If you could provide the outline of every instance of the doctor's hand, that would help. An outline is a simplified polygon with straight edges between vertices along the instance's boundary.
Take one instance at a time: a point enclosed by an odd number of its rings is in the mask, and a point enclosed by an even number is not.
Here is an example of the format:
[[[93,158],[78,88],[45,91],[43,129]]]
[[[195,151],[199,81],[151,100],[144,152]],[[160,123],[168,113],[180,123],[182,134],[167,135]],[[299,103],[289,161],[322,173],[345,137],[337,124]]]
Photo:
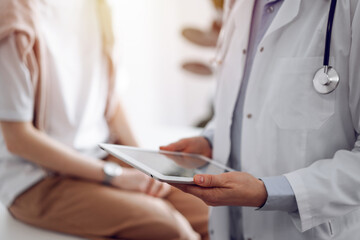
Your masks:
[[[185,138],[178,141],[170,144],[166,146],[162,146],[161,145],[160,150],[169,151],[181,152],[188,153],[199,154],[207,157],[210,158],[212,157],[212,150],[210,145],[208,141],[203,137],[198,136],[200,137],[197,137]]]
[[[194,176],[194,181],[196,185],[176,184],[171,184],[174,186],[185,192],[189,193],[203,200],[207,205],[214,206],[241,206],[260,207],[267,201],[267,192],[264,183],[260,180],[249,174],[244,172],[230,172],[222,174],[214,175],[201,174]]]
[[[145,174],[136,169],[132,168],[123,168],[123,172],[120,176],[113,178],[112,185],[123,190],[135,191],[144,193],[151,196],[161,198],[166,196],[170,192],[171,186],[166,183],[161,182],[153,179]]]

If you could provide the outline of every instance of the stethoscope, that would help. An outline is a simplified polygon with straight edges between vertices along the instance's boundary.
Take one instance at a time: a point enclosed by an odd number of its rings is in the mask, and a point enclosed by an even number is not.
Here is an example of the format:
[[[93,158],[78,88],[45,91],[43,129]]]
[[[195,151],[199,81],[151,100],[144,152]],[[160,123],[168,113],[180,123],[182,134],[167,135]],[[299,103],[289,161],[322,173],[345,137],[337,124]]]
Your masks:
[[[337,0],[331,0],[328,20],[326,34],[325,47],[325,51],[323,61],[323,66],[315,74],[313,80],[313,84],[314,88],[318,93],[323,94],[328,94],[334,91],[337,87],[339,83],[340,78],[338,73],[333,67],[329,65],[330,53],[331,39],[333,24],[335,13],[336,8]],[[211,62],[215,68],[222,64],[222,60],[226,54],[232,35],[233,31],[229,30],[235,27],[229,24],[230,25],[226,26],[227,30],[222,30],[220,34],[217,48],[216,52],[216,56]],[[228,31],[232,34],[225,35],[224,33]],[[233,11],[232,14],[233,14],[237,11]],[[229,19],[230,19],[234,16],[230,16]]]
[[[313,81],[313,85],[316,91],[321,94],[328,94],[335,90],[338,85],[340,80],[339,75],[333,67],[329,65],[330,53],[331,37],[334,17],[336,8],[337,0],[332,0],[331,3],[329,13],[327,28],[325,44],[325,50],[323,62],[323,67],[318,70],[315,75]]]

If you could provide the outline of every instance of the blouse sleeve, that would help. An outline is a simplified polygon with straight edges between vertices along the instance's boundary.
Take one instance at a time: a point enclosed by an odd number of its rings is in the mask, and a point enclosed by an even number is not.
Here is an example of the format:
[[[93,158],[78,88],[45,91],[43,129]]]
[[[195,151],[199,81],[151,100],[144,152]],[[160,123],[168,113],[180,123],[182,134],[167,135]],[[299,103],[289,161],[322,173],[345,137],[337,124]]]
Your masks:
[[[29,71],[25,65],[21,60],[18,53],[16,45],[15,36],[11,35],[0,42],[0,121],[6,121],[23,122],[32,121],[34,109],[34,91]]]

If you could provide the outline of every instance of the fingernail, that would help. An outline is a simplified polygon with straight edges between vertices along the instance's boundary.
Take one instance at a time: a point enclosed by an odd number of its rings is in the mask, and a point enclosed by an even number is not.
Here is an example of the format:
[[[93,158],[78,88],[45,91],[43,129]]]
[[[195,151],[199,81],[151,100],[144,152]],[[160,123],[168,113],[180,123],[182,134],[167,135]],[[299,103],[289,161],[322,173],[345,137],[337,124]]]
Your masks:
[[[204,178],[205,177],[201,176],[196,177],[198,178],[198,182],[200,183],[204,183]]]

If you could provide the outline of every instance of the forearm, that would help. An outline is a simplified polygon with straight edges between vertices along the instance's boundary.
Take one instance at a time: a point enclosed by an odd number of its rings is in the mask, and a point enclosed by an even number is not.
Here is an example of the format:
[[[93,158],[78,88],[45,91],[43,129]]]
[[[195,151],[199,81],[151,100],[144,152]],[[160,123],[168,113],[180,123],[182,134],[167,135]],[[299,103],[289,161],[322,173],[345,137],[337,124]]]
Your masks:
[[[102,171],[103,161],[83,155],[63,144],[51,138],[50,137],[34,128],[31,123],[19,123],[1,122],[2,131],[4,135],[7,146],[10,152],[41,166],[64,175],[69,175],[90,180],[99,182],[103,180],[104,176]]]
[[[133,133],[131,130],[130,125],[125,115],[124,109],[120,103],[118,103],[118,105],[114,115],[109,122],[109,126],[112,133],[116,138],[117,141],[121,144],[131,146],[138,146],[137,142]]]

